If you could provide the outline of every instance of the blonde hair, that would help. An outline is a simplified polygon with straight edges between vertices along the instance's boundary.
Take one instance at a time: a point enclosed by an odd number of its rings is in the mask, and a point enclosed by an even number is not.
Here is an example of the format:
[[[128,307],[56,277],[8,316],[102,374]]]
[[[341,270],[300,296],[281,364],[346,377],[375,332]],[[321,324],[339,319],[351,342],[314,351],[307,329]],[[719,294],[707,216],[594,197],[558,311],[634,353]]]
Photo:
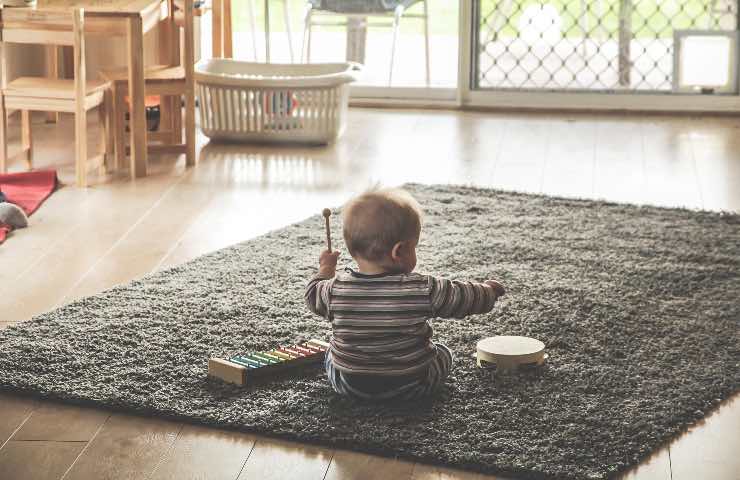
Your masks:
[[[418,240],[421,231],[422,213],[420,205],[408,192],[400,189],[379,189],[366,192],[354,198],[347,203],[343,211],[343,236],[348,249],[351,255],[372,261],[382,260],[388,256],[395,244],[401,241]]]

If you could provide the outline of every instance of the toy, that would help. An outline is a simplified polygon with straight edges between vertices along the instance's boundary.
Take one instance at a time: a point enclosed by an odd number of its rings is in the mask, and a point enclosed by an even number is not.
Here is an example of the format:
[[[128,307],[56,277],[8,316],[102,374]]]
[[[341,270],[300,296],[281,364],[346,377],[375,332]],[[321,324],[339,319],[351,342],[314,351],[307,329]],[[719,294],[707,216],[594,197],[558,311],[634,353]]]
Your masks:
[[[277,372],[293,368],[322,362],[330,344],[319,340],[313,339],[304,343],[275,349],[263,352],[235,355],[227,359],[213,357],[209,360],[208,369],[208,375],[236,385],[245,386],[247,382],[257,377],[268,376]]]
[[[285,91],[277,90],[273,91],[256,92],[262,96],[264,129],[286,130],[303,128],[300,119],[295,116],[298,109],[299,103],[294,93],[290,91]]]
[[[544,343],[533,338],[521,336],[495,336],[482,339],[476,345],[476,357],[478,367],[485,368],[495,365],[497,371],[502,373],[514,371],[521,366],[528,366],[543,365],[549,355],[544,352],[545,347]]]
[[[321,212],[325,219],[325,223],[327,242],[327,248],[330,253],[332,251],[331,238],[330,219],[331,213],[331,209],[326,208]]]

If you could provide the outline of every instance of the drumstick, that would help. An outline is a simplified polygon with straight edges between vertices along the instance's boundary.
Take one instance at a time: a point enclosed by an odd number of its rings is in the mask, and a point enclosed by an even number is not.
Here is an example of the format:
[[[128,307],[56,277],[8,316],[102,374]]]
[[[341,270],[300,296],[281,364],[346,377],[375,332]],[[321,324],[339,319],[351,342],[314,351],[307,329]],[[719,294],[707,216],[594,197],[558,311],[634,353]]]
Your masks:
[[[327,247],[329,252],[333,251],[332,250],[331,239],[330,218],[331,214],[331,209],[325,208],[322,212],[325,219],[325,223],[327,243]]]

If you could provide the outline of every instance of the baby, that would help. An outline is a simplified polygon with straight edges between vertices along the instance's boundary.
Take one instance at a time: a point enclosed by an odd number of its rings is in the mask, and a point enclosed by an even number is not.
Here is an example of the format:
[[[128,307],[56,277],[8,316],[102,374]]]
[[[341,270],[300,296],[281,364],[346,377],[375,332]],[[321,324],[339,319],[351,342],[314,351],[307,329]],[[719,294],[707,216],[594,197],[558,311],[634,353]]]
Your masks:
[[[432,341],[433,332],[429,318],[458,318],[491,311],[497,299],[505,293],[504,285],[494,280],[479,283],[449,280],[413,272],[417,262],[416,249],[421,233],[422,214],[420,207],[413,197],[405,191],[387,189],[367,192],[353,199],[345,206],[343,214],[343,235],[349,252],[357,264],[358,270],[347,269],[337,275],[336,268],[339,252],[322,251],[319,261],[319,270],[306,287],[305,298],[310,310],[330,320],[333,328],[330,348],[326,355],[325,366],[330,383],[336,392],[352,397],[369,400],[409,399],[429,395],[443,384],[453,365],[453,354],[447,346]]]

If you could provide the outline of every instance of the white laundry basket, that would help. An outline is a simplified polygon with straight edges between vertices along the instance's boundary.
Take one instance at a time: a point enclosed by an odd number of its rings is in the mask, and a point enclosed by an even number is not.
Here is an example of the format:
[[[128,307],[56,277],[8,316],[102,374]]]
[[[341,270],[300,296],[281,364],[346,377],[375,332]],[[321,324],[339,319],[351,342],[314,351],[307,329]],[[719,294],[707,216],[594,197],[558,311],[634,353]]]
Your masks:
[[[195,77],[200,105],[200,125],[205,135],[215,140],[292,143],[310,143],[325,144],[335,141],[345,130],[348,104],[348,84],[355,81],[361,66],[353,63],[321,64],[269,64],[245,62],[226,59],[204,59],[195,66]]]

